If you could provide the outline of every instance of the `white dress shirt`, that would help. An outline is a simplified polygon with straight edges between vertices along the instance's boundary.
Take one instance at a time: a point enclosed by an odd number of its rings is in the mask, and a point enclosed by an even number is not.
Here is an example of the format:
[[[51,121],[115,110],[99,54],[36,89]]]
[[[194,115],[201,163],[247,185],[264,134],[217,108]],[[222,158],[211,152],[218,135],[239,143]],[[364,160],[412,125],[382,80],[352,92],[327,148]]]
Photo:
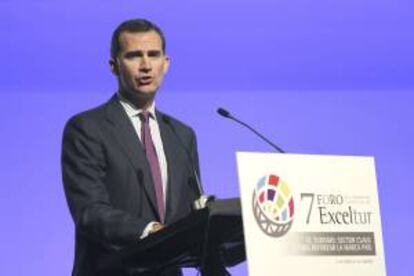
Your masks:
[[[147,111],[150,113],[149,122],[150,129],[151,135],[157,155],[161,173],[163,190],[164,200],[164,206],[166,206],[166,194],[168,178],[167,167],[167,162],[163,147],[159,126],[157,120],[155,113],[155,105],[153,102]],[[134,128],[136,133],[142,142],[141,133],[141,127],[142,123],[139,114],[145,110],[138,108],[132,104],[125,98],[118,94],[119,100],[130,120]]]

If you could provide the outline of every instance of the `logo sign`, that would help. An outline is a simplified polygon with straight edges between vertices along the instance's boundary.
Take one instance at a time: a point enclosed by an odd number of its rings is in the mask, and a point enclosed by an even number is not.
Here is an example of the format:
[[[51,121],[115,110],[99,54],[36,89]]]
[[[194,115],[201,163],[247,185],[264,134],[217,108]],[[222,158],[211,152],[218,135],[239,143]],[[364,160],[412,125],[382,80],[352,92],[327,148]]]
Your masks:
[[[272,237],[280,237],[287,233],[292,226],[294,215],[294,201],[288,184],[276,175],[273,174],[269,175],[265,175],[259,179],[253,192],[252,207],[254,216],[261,230],[266,234]]]
[[[258,153],[238,152],[237,158],[243,220],[243,230],[245,241],[249,275],[254,276],[272,276],[277,274],[293,276],[311,275],[326,276],[386,276],[375,168],[374,157],[319,155]]]

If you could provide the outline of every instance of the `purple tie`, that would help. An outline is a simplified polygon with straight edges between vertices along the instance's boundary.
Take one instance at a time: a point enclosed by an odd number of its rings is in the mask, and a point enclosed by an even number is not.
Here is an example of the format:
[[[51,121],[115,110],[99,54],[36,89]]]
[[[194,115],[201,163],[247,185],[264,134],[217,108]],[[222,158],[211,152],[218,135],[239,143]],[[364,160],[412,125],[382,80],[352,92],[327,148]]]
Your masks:
[[[151,135],[150,130],[149,122],[150,112],[146,111],[139,114],[142,122],[141,131],[141,138],[146,154],[150,167],[154,186],[155,190],[158,210],[159,216],[161,221],[159,222],[164,223],[165,213],[164,199],[163,192],[163,187],[161,174],[160,167],[158,159]]]

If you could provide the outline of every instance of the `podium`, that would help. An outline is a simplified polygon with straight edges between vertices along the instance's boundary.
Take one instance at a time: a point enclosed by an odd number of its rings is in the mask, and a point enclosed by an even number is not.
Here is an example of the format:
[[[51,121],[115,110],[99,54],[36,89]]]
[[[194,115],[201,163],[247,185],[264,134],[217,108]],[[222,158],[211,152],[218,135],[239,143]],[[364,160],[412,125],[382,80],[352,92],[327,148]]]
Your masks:
[[[233,266],[244,261],[246,257],[244,242],[240,199],[225,199],[210,202],[206,208],[195,211],[189,215],[140,241],[136,244],[125,248],[104,258],[98,265],[102,275],[118,275],[120,271],[127,272],[132,275],[136,274],[151,275],[154,271],[159,272],[176,267],[191,267],[200,268],[202,276],[214,276],[229,275],[225,268]]]

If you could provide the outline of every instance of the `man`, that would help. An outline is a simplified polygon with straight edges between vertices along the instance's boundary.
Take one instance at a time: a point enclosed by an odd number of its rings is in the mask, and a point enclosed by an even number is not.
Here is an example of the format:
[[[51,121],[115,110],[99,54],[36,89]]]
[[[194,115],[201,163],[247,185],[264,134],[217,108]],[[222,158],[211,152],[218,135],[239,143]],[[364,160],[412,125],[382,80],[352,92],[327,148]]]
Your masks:
[[[158,111],[155,107],[154,99],[169,66],[170,60],[165,51],[165,42],[164,35],[158,27],[149,21],[141,19],[127,20],[115,30],[112,38],[110,66],[118,81],[118,92],[106,103],[96,108],[77,115],[69,120],[64,130],[62,152],[62,165],[64,188],[71,214],[74,220],[76,232],[75,258],[73,276],[90,276],[99,275],[97,268],[99,262],[105,254],[134,243],[169,224],[189,214],[192,203],[199,195],[195,180],[196,176],[194,170],[198,175],[198,159],[195,134],[192,129],[173,118]],[[182,275],[179,269],[173,269],[169,271],[154,271],[149,275]],[[137,275],[123,270],[115,275]]]

